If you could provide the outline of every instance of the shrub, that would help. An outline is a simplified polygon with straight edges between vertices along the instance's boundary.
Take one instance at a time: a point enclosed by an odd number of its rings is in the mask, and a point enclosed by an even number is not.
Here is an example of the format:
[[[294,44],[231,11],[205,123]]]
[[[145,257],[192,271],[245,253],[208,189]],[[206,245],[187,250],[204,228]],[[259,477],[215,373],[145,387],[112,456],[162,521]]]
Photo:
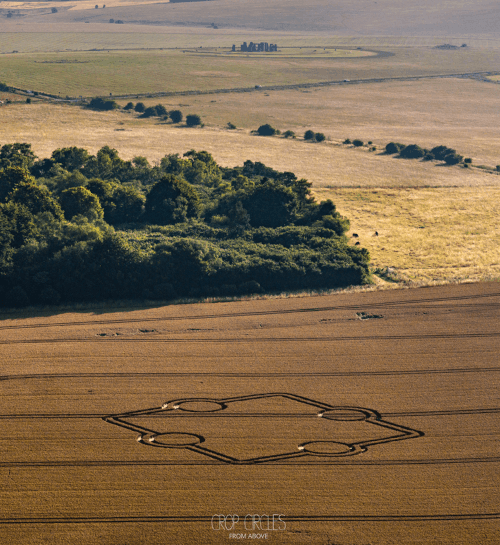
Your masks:
[[[100,111],[108,111],[118,109],[119,105],[113,100],[105,100],[100,97],[95,97],[97,98],[92,98],[88,106],[88,108]]]
[[[323,133],[315,133],[315,139],[317,142],[321,142],[325,140],[326,137],[325,136]]]
[[[444,161],[446,156],[451,154],[455,154],[456,150],[449,148],[446,146],[440,145],[442,146],[437,146],[431,149],[430,153],[431,153],[436,160],[440,160]]]
[[[146,109],[145,104],[141,102],[140,102],[138,103],[137,103],[134,109],[135,111],[139,113],[143,113]]]
[[[196,114],[190,114],[186,116],[186,125],[190,127],[195,126],[201,125],[202,124],[200,116]]]
[[[276,134],[276,129],[274,128],[269,124],[265,124],[261,126],[257,129],[257,133],[261,136],[272,136]]]
[[[371,145],[374,143],[372,141],[367,141],[369,142],[366,144]]]
[[[412,144],[403,148],[399,153],[400,157],[408,159],[422,158],[426,155],[426,151],[416,144]]]
[[[158,104],[154,107],[156,111],[156,115],[160,117],[163,116],[168,116],[168,112],[165,107],[161,104]]]
[[[304,140],[313,140],[315,137],[315,133],[311,130],[307,130],[304,135]]]
[[[285,138],[296,138],[294,131],[288,130],[284,132],[282,136]]]
[[[472,162],[472,158],[465,158],[464,160],[464,164],[471,164]]]
[[[31,102],[31,98],[28,97],[26,100],[27,105],[28,104],[31,104],[32,100]]]
[[[345,139],[343,143],[347,145],[352,143],[350,139],[348,138],[346,139]]]
[[[52,7],[51,10],[52,13],[57,13],[58,11],[56,7]]]
[[[360,147],[364,145],[364,142],[358,139],[354,139],[356,140],[353,140],[352,144],[356,147]]]
[[[395,142],[391,142],[385,146],[385,153],[388,154],[394,154],[399,153],[403,148],[404,150],[405,145]]]
[[[147,107],[140,117],[143,118],[145,118],[156,117],[157,115],[156,107],[152,106],[153,107]]]
[[[500,172],[500,165],[496,165],[495,170],[496,168],[496,171]]]
[[[227,123],[227,127],[229,130],[233,130],[237,128],[233,123],[229,122]]]
[[[453,165],[457,164],[461,162],[463,158],[462,156],[456,153],[451,153],[447,155],[446,155],[444,159],[445,163],[448,165]]]
[[[127,103],[124,107],[124,110],[130,110],[134,109],[134,104],[131,102]]]
[[[181,111],[179,110],[174,110],[170,112],[169,115],[170,118],[173,123],[180,123],[183,119],[183,115]]]

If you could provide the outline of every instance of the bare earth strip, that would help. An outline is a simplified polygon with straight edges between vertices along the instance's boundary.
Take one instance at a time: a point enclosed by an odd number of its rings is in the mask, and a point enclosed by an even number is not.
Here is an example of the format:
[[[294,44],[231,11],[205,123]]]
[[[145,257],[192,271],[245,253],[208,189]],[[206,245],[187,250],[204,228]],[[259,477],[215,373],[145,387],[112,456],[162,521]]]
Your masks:
[[[3,372],[0,388],[1,455],[0,532],[4,543],[171,543],[230,543],[227,529],[213,529],[213,514],[238,514],[241,519],[233,530],[244,533],[244,515],[281,514],[284,522],[266,533],[274,543],[405,544],[424,543],[490,545],[499,543],[498,375],[500,284],[480,284],[292,299],[134,309],[40,315],[29,318],[5,314],[0,330]],[[268,527],[265,516],[258,523]]]

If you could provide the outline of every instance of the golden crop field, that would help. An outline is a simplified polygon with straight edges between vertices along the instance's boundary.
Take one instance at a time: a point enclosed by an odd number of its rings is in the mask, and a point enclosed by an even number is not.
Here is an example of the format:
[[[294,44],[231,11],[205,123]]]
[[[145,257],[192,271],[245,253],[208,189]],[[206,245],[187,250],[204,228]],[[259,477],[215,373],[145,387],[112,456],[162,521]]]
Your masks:
[[[300,545],[394,544],[497,545],[499,533],[498,374],[500,292],[498,282],[316,297],[114,310],[110,306],[84,311],[3,314],[0,335],[3,360],[0,396],[2,427],[0,473],[2,478],[0,528],[2,544],[39,544],[218,544],[244,540]]]

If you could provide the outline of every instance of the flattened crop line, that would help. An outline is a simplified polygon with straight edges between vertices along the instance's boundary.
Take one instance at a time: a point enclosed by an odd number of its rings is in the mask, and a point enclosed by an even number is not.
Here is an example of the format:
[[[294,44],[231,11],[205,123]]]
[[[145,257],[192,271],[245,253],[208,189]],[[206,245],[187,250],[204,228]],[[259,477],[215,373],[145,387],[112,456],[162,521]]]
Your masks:
[[[331,336],[317,337],[283,337],[227,338],[169,338],[165,339],[159,338],[130,338],[116,337],[108,338],[104,337],[94,338],[31,339],[19,340],[0,340],[0,345],[29,344],[53,344],[76,343],[126,343],[185,344],[235,344],[239,343],[248,344],[270,342],[274,343],[295,342],[334,342],[355,341],[412,340],[441,339],[488,338],[500,337],[500,332],[492,332],[490,333],[446,333],[407,335],[373,335],[343,336],[335,337]]]
[[[61,322],[0,326],[0,330],[37,329],[35,328],[67,327],[79,325],[97,325],[173,321],[228,318],[242,317],[282,315],[315,312],[324,312],[342,310],[355,310],[373,308],[382,308],[404,306],[416,304],[422,309],[422,303],[430,303],[433,309],[432,303],[448,302],[479,299],[496,297],[500,297],[500,292],[462,296],[445,297],[422,299],[413,299],[352,305],[316,307],[292,309],[286,309],[270,311],[256,311],[198,315],[146,318],[139,318],[104,320],[89,320],[83,321]],[[496,307],[500,307],[500,303],[483,303],[479,305],[454,305],[454,308],[483,306]]]
[[[416,522],[427,522],[500,519],[500,513],[466,513],[462,514],[444,513],[445,514],[423,515],[329,515],[286,515],[286,522]],[[210,523],[213,515],[187,516],[137,516],[104,517],[78,517],[56,518],[52,517],[36,518],[10,518],[0,519],[0,524],[74,524],[133,523],[143,522],[154,523]]]
[[[202,373],[198,372],[172,373],[132,373],[128,372],[120,373],[80,373],[42,374],[8,375],[0,376],[0,381],[32,379],[75,378],[143,378],[147,377],[156,378],[162,377],[169,378],[191,378],[195,377],[206,378],[297,378],[308,377],[312,378],[333,377],[340,377],[379,376],[435,374],[472,373],[495,372],[500,371],[500,367],[472,367],[468,368],[436,369],[406,370],[360,371],[335,372],[323,373],[306,372],[269,373],[232,373],[222,372]]]
[[[174,461],[162,460],[139,460],[135,461],[125,460],[110,460],[104,461],[84,460],[62,461],[20,462],[0,462],[0,468],[67,467],[71,468],[80,467],[112,467],[169,466],[226,466],[226,462],[211,459],[203,460],[178,460]],[[266,462],[266,466],[319,466],[369,466],[434,465],[483,463],[500,463],[500,456],[492,457],[458,458],[426,459],[392,460],[354,461],[330,460],[321,462],[309,461],[274,461]]]
[[[495,408],[462,409],[456,410],[399,412],[394,413],[384,412],[382,416],[397,417],[419,417],[450,416],[490,414],[500,413],[500,407]],[[108,417],[108,413],[54,413],[50,414],[22,414],[0,415],[0,419],[91,419],[102,419]],[[208,417],[215,418],[252,417],[265,417],[267,416],[285,418],[292,417],[311,417],[311,413],[296,413],[292,414],[272,413],[236,413],[228,415],[222,414],[212,414],[208,413],[203,415],[203,419]],[[178,414],[170,414],[169,418],[181,417],[182,418],[199,418],[199,414],[189,414],[183,413],[182,415]],[[147,418],[164,418],[160,412],[156,414],[147,414]]]

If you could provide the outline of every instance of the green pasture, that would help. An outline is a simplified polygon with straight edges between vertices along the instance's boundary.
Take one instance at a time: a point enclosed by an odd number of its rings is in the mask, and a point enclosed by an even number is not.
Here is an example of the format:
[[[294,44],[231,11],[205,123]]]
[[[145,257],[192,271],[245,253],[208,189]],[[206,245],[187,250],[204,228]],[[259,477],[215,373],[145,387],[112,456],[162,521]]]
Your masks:
[[[15,54],[0,56],[0,80],[11,86],[58,95],[75,97],[79,96],[114,95],[197,90],[209,90],[225,88],[251,87],[255,85],[284,85],[315,82],[344,77],[343,73],[329,63],[339,62],[334,58],[314,60],[310,58],[295,59],[292,65],[288,59],[217,56],[207,56],[184,53],[180,50],[148,51],[105,51]]]
[[[205,91],[245,87],[283,85],[362,79],[400,77],[500,70],[500,57],[491,55],[491,51],[468,48],[458,51],[437,50],[430,47],[398,47],[379,49],[394,55],[377,56],[358,47],[378,49],[374,44],[355,45],[334,43],[340,38],[296,35],[274,36],[261,31],[231,32],[209,35],[204,28],[198,33],[179,32],[161,33],[114,32],[104,33],[81,32],[73,33],[0,33],[0,51],[11,51],[0,55],[0,81],[14,87],[64,96],[128,95],[180,91]],[[238,48],[243,41],[278,43],[279,51],[271,53],[252,53],[230,52],[233,44]]]

